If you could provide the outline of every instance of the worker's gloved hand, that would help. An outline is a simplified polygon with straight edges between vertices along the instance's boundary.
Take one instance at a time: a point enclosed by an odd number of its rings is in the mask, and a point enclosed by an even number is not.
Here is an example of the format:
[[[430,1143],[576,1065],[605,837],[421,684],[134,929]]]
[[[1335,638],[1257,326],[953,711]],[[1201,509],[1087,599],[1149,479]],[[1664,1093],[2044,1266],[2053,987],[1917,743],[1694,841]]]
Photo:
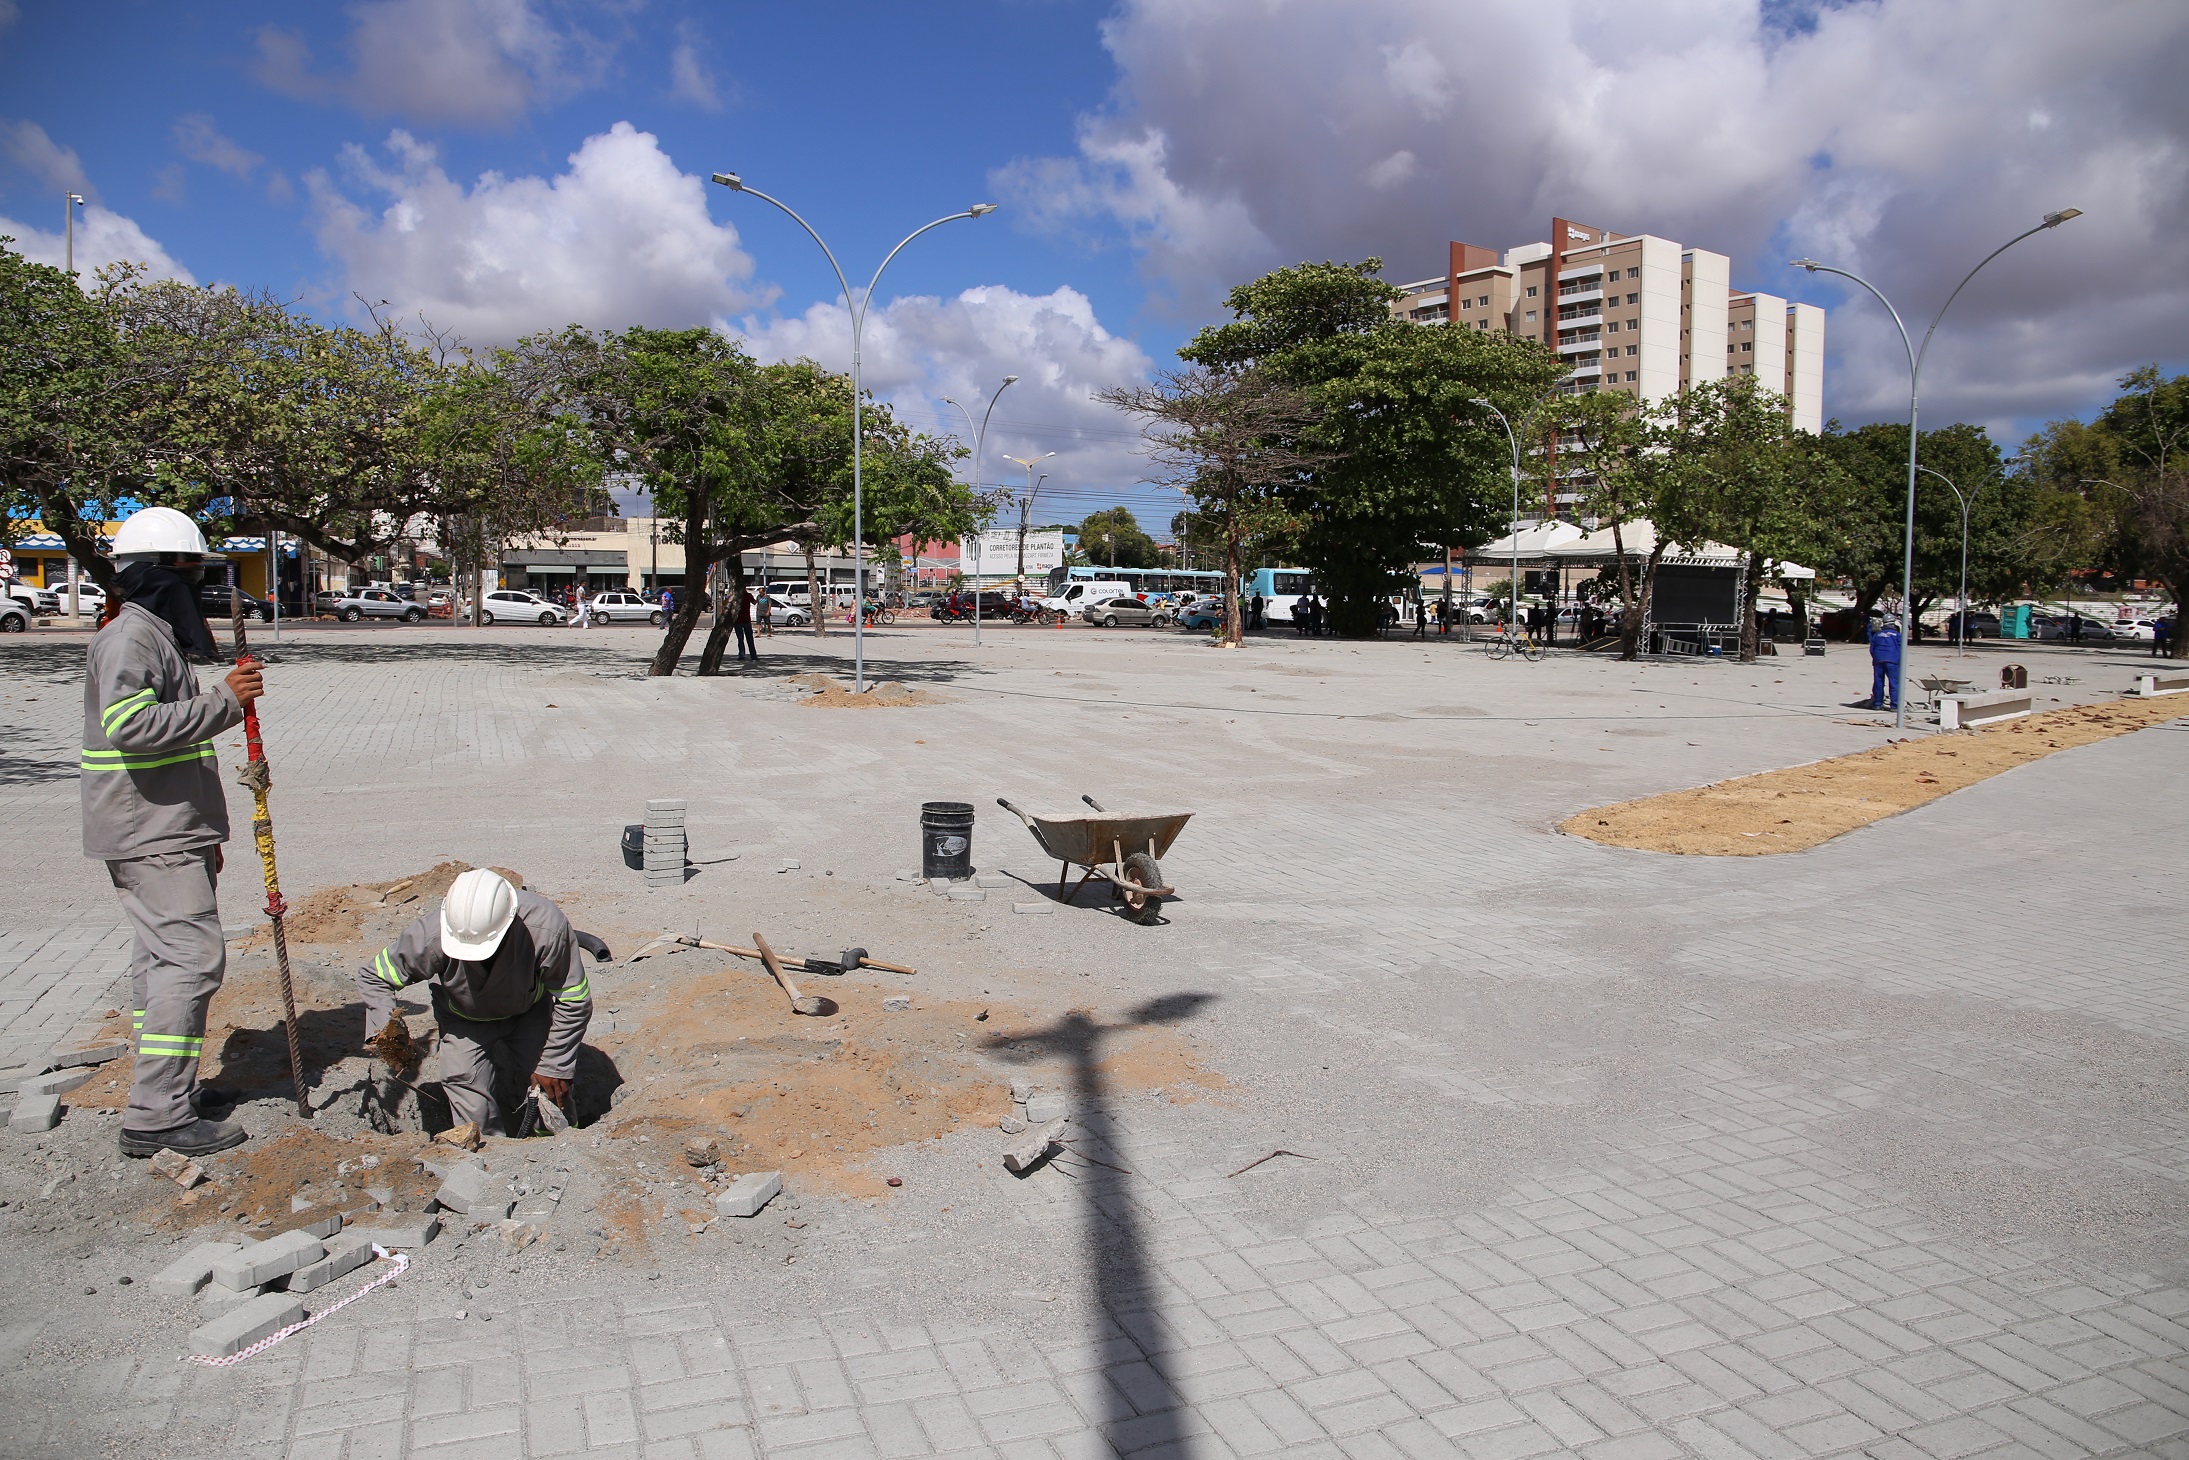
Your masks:
[[[531,1085],[541,1090],[547,1097],[558,1105],[567,1104],[571,1082],[565,1079],[534,1073],[530,1078]]]
[[[247,658],[230,670],[225,682],[241,706],[247,707],[264,693],[263,675],[257,660]]]

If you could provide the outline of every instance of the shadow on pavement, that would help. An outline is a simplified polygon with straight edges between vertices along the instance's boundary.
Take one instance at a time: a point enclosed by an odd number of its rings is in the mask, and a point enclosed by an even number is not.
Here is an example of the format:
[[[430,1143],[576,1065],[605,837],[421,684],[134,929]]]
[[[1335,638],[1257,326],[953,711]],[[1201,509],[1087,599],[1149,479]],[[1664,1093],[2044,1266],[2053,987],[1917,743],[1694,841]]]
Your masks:
[[[1175,1347],[1164,1332],[1158,1287],[1131,1182],[1139,1179],[1123,1166],[1101,1067],[1104,1041],[1137,1028],[1183,1023],[1217,996],[1203,993],[1178,993],[1145,1001],[1114,1023],[1102,1023],[1085,1010],[1071,1010],[1049,1028],[989,1039],[984,1047],[1009,1062],[1030,1062],[1062,1056],[1070,1062],[1073,1080],[1072,1125],[1065,1133],[1066,1153],[1030,1169],[1050,1166],[1079,1181],[1098,1309],[1107,1323],[1093,1338],[1105,1354],[1103,1435],[1119,1454],[1162,1455],[1167,1460],[1189,1460],[1193,1446],[1168,1360]]]

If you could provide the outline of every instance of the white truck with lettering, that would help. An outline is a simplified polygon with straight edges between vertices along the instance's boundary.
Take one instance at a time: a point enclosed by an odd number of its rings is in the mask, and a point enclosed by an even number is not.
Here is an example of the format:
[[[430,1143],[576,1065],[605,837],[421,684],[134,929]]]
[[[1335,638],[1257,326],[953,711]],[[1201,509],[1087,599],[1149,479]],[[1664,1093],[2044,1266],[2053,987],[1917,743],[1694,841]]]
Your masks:
[[[1053,612],[1060,611],[1068,615],[1077,615],[1091,603],[1102,599],[1132,594],[1136,591],[1130,584],[1118,581],[1071,580],[1064,584],[1056,594],[1041,600],[1042,607]]]

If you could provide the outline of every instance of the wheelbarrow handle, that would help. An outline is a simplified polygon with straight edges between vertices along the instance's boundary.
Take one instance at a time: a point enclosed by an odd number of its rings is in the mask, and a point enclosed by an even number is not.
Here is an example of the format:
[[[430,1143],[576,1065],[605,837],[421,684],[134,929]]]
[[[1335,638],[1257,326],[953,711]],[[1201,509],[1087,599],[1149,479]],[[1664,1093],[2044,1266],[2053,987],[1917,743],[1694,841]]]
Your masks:
[[[1106,814],[1106,809],[1102,806],[1090,795],[1083,794],[1081,798],[1085,803],[1098,812]]]
[[[1030,829],[1035,829],[1035,820],[1027,813],[1003,797],[997,797],[997,804],[1020,818],[1022,822]]]

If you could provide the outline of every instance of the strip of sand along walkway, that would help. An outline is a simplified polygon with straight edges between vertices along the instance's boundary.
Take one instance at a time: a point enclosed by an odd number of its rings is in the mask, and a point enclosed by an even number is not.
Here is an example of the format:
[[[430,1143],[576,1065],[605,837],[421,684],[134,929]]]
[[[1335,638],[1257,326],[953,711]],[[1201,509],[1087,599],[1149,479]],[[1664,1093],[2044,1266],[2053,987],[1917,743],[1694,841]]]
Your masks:
[[[2073,706],[1970,732],[1896,741],[1871,750],[1580,812],[1560,824],[1560,831],[1609,845],[1682,855],[1753,856],[1801,851],[2045,756],[2189,715],[2189,703],[2169,698]]]

